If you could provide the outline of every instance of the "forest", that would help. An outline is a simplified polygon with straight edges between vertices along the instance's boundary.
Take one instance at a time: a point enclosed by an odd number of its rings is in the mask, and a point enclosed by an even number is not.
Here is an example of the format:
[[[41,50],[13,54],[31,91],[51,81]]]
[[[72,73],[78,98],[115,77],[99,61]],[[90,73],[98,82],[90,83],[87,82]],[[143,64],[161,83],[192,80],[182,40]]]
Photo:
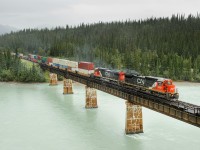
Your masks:
[[[43,29],[25,29],[0,36],[0,50],[5,48],[15,52],[20,52],[26,54],[31,53],[46,56],[59,57],[79,61],[90,61],[95,62],[95,67],[107,67],[112,69],[125,70],[135,70],[139,72],[143,75],[149,75],[170,78],[174,80],[195,81],[200,81],[200,14],[186,16],[177,14],[170,17],[162,18],[149,18],[142,20],[132,20],[109,22],[102,22],[90,24],[82,24],[75,26],[58,27],[50,29],[47,28]]]
[[[24,62],[23,64],[20,59],[16,56],[12,56],[9,50],[6,50],[2,53],[0,53],[0,81],[9,82],[7,81],[25,82],[45,82],[46,80],[44,75],[42,71],[37,66],[33,64],[31,66],[27,66]]]

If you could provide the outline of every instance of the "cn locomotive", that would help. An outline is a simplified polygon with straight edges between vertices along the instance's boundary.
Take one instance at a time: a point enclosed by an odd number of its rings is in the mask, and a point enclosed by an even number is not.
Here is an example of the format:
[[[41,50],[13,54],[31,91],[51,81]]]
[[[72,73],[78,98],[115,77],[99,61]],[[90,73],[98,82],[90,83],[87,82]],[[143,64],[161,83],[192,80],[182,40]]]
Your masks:
[[[108,78],[116,80],[130,84],[137,85],[137,89],[138,87],[139,89],[152,94],[164,97],[171,100],[171,99],[175,99],[176,101],[179,97],[179,94],[173,83],[174,82],[170,79],[163,78],[150,76],[141,76],[140,74],[135,71],[131,73],[126,73],[122,71],[118,71],[110,70],[106,68],[97,68],[96,70],[95,68],[94,76]]]

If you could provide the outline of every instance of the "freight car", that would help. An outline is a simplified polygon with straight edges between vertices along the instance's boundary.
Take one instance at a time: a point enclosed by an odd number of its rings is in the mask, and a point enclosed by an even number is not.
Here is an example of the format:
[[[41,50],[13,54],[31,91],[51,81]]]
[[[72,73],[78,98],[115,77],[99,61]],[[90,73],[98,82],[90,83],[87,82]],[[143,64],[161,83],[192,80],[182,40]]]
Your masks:
[[[94,66],[94,63],[90,62],[78,62],[78,73],[80,73],[88,75],[94,74],[94,68],[95,70]]]

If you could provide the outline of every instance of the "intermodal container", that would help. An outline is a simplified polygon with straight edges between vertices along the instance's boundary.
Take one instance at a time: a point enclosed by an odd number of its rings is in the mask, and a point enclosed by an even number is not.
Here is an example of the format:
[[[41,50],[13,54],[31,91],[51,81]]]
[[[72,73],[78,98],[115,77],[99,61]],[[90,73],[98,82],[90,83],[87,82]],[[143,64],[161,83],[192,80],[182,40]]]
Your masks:
[[[53,63],[58,64],[59,64],[59,59],[57,58],[53,58],[52,61]]]
[[[28,58],[31,59],[31,54],[28,54]]]
[[[68,61],[68,66],[72,68],[78,68],[78,62],[74,61]]]
[[[47,62],[48,64],[52,63],[53,59],[50,57],[47,58]]]
[[[60,64],[54,63],[53,62],[53,66],[60,67]]]
[[[42,63],[46,63],[47,59],[47,57],[42,57]]]
[[[78,68],[78,72],[85,74],[90,74],[94,73],[94,70],[87,70]]]
[[[31,57],[31,61],[36,63],[38,61],[36,59],[32,58]]]
[[[89,70],[94,70],[94,63],[90,62],[79,62],[78,65],[79,70],[80,69]]]
[[[21,53],[19,53],[18,56],[21,57],[24,55]]]
[[[37,55],[38,60],[41,60],[41,56],[39,55]]]
[[[33,58],[36,59],[37,59],[37,55],[33,55]]]
[[[34,58],[34,55],[31,54],[30,57],[31,59]]]
[[[69,67],[65,65],[60,65],[60,69],[61,68],[65,69]]]
[[[67,66],[68,65],[68,61],[70,60],[60,59],[59,62],[60,65]]]

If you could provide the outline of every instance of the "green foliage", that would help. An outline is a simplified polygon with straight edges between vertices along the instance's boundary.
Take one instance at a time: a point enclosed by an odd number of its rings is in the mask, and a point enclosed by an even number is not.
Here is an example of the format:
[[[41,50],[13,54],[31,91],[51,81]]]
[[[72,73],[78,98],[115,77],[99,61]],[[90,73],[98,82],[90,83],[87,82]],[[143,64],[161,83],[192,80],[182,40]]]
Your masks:
[[[24,62],[23,64],[17,57],[11,55],[8,49],[6,52],[4,49],[4,54],[0,53],[0,81],[9,81],[26,82],[45,82],[45,79],[43,74],[39,67],[37,67],[33,64],[30,68],[30,66],[27,67]]]
[[[2,47],[8,48],[14,52],[35,53],[45,56],[49,56],[49,55],[62,58],[67,58],[71,60],[82,61],[94,61],[96,66],[107,67],[111,67],[117,69],[134,69],[144,75],[161,76],[178,80],[199,81],[200,75],[200,17],[198,14],[195,16],[190,15],[186,17],[183,15],[174,15],[170,18],[150,18],[145,20],[118,22],[104,23],[100,22],[96,24],[82,24],[78,26],[71,27],[67,26],[64,28],[58,27],[54,29],[25,29],[18,32],[0,36],[0,44],[1,46],[0,51],[2,51]],[[2,68],[7,70],[10,66],[10,58],[6,56],[7,60],[3,60],[5,65],[0,66]]]

